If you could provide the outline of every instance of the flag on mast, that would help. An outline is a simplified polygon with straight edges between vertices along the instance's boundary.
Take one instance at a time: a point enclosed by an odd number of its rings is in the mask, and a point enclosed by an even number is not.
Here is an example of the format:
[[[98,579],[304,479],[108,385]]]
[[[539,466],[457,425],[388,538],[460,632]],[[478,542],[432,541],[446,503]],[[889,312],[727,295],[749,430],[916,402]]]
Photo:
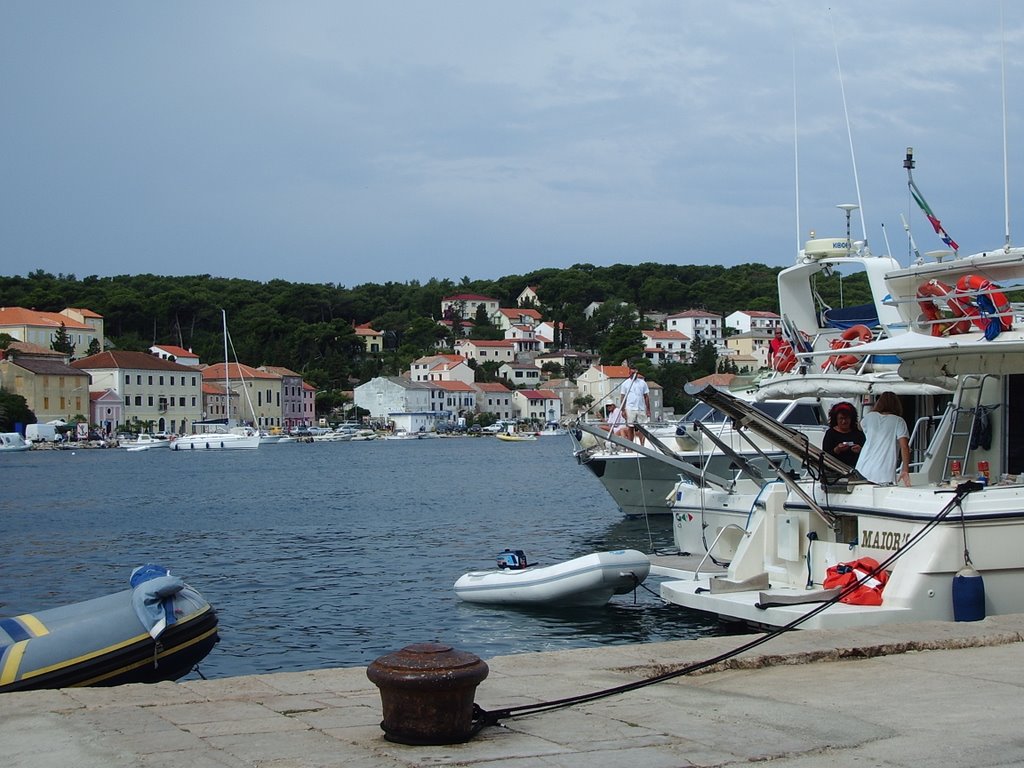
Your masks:
[[[911,194],[918,205],[924,213],[933,227],[936,234],[938,234],[944,243],[956,253],[959,249],[958,244],[950,237],[943,227],[940,221],[934,214],[922,195],[911,177],[908,181]]]

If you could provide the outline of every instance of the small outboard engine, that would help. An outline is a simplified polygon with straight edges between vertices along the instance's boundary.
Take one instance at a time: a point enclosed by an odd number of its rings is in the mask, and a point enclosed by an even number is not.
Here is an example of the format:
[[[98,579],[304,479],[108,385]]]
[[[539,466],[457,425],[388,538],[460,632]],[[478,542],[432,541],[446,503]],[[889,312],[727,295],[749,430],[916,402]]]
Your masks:
[[[523,550],[514,550],[506,549],[498,555],[497,564],[499,569],[517,570],[526,568],[529,564]]]

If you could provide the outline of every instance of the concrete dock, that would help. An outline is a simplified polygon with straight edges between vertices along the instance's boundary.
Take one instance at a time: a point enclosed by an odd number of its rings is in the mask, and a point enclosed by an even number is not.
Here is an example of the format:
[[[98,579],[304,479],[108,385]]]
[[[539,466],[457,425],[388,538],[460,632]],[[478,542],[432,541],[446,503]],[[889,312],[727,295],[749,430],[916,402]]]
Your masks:
[[[427,747],[396,744],[383,739],[380,695],[361,667],[112,688],[72,689],[0,695],[0,738],[5,765],[38,768],[116,768],[122,766],[193,768],[265,768],[457,766],[576,768],[730,766],[771,761],[772,767],[940,765],[944,768],[1024,765],[1024,739],[1020,719],[1024,699],[1024,614],[968,623],[923,623],[856,631],[793,631],[714,668],[620,695],[561,710],[511,719],[484,729],[466,744]],[[552,700],[624,684],[720,655],[752,638],[748,635],[487,658],[490,673],[476,691],[476,702],[486,710]]]

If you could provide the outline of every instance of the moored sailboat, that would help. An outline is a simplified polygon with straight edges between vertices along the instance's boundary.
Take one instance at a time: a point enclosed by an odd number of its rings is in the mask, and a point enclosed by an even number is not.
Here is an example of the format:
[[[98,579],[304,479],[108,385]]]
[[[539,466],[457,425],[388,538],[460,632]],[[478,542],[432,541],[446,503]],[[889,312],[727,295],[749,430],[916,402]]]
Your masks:
[[[228,403],[228,417],[225,423],[212,426],[209,430],[179,437],[171,444],[171,449],[177,451],[212,450],[243,449],[250,450],[259,448],[261,441],[260,431],[248,426],[234,426],[230,413],[230,399],[231,387],[230,382],[228,346],[228,334],[226,318],[226,311],[222,310],[223,333],[224,341],[225,376],[224,381],[225,397]]]

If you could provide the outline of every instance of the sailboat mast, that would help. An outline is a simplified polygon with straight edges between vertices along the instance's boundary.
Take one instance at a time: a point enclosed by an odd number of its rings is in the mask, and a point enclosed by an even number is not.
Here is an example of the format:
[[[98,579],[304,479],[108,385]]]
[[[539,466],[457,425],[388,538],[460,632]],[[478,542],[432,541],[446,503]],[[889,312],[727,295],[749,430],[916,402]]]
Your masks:
[[[230,391],[229,370],[228,341],[226,318],[226,310],[222,309],[223,340],[224,346],[225,376],[225,394],[227,406],[227,420],[226,425],[229,429],[233,426],[233,422],[230,410]]]

